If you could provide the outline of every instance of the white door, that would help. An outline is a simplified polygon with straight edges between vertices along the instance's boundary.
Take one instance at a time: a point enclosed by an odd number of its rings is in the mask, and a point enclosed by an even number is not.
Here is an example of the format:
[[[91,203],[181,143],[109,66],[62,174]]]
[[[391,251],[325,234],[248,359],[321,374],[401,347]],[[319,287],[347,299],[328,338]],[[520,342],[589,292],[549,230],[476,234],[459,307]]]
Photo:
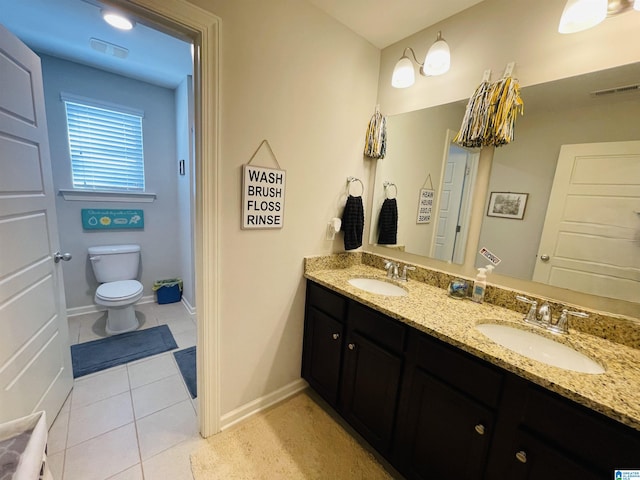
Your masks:
[[[445,261],[452,261],[456,237],[460,227],[458,223],[467,166],[467,151],[450,143],[445,167],[438,207],[439,209],[435,236],[434,253],[433,257]]]
[[[640,300],[640,141],[563,145],[560,153],[534,272],[532,280],[597,295],[636,302]]]
[[[73,384],[61,265],[53,260],[59,247],[44,100],[40,59],[0,24],[0,348],[0,423],[40,410],[46,410],[49,425],[53,422]]]

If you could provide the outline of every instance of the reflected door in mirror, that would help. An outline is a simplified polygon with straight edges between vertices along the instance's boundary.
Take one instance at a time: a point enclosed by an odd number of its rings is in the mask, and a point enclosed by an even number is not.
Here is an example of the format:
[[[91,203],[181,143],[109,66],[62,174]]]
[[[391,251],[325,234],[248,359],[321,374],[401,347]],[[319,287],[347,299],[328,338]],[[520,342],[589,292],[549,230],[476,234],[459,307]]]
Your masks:
[[[538,258],[534,272],[533,280],[565,288],[628,301],[638,301],[640,288],[640,216],[635,212],[640,211],[640,141],[628,141],[570,145],[563,145],[561,149],[542,234]]]

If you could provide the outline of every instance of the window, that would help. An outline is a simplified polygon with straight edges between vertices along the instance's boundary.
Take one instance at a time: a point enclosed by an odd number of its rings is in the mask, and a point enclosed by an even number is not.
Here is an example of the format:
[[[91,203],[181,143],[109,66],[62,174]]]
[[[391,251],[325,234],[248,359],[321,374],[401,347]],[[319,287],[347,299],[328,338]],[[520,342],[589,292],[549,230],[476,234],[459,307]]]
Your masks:
[[[104,105],[62,94],[62,99],[65,103],[72,171],[73,188],[84,190],[99,190],[129,192],[144,192],[145,188],[142,125],[143,113],[125,108]]]

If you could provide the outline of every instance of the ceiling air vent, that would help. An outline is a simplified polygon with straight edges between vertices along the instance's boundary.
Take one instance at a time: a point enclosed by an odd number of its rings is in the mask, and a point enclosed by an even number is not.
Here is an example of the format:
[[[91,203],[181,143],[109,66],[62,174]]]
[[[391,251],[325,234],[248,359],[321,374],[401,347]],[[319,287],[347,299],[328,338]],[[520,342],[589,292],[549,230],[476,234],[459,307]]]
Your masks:
[[[640,92],[640,84],[635,84],[607,89],[598,90],[590,92],[590,95],[595,97],[600,96],[615,94],[625,93],[632,92]]]
[[[95,38],[90,38],[90,47],[99,52],[119,58],[123,59],[127,58],[129,52],[126,48]]]

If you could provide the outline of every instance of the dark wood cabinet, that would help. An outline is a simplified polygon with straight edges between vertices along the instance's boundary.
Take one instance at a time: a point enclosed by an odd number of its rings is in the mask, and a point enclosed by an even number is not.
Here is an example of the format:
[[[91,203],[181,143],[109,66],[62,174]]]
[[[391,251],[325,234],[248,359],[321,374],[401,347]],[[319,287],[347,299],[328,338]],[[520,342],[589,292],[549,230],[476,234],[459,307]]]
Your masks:
[[[423,334],[411,331],[406,366],[403,380],[404,384],[401,400],[395,449],[399,469],[410,479],[462,478],[471,480],[482,479],[493,434],[496,412],[502,381],[502,374],[491,368]]]
[[[337,406],[340,379],[343,330],[343,325],[331,317],[312,307],[308,310],[304,349],[307,354],[307,358],[304,364],[304,377],[315,390],[328,402],[333,406]]]
[[[306,303],[305,330],[303,344],[302,375],[315,390],[333,407],[337,408],[342,366],[342,354],[344,335],[344,326],[347,304],[346,298],[313,283],[308,283]]]
[[[511,374],[506,386],[485,479],[507,478],[532,480],[595,479],[613,478],[616,469],[640,469],[640,432],[623,425],[585,407],[535,385]]]
[[[351,302],[348,308],[342,386],[342,405],[343,415],[375,448],[386,456],[389,455],[393,434],[402,372],[407,326],[358,303]]]
[[[403,353],[407,327],[400,323],[355,302],[346,302],[345,298],[309,282],[307,296],[302,375],[318,393],[330,403],[372,446],[385,455],[389,453],[394,431],[396,412],[403,365]]]
[[[308,282],[302,372],[308,383],[407,478],[419,480],[447,478],[498,480],[584,480],[614,478],[615,469],[640,470],[640,432],[541,387],[368,307],[312,282]]]

